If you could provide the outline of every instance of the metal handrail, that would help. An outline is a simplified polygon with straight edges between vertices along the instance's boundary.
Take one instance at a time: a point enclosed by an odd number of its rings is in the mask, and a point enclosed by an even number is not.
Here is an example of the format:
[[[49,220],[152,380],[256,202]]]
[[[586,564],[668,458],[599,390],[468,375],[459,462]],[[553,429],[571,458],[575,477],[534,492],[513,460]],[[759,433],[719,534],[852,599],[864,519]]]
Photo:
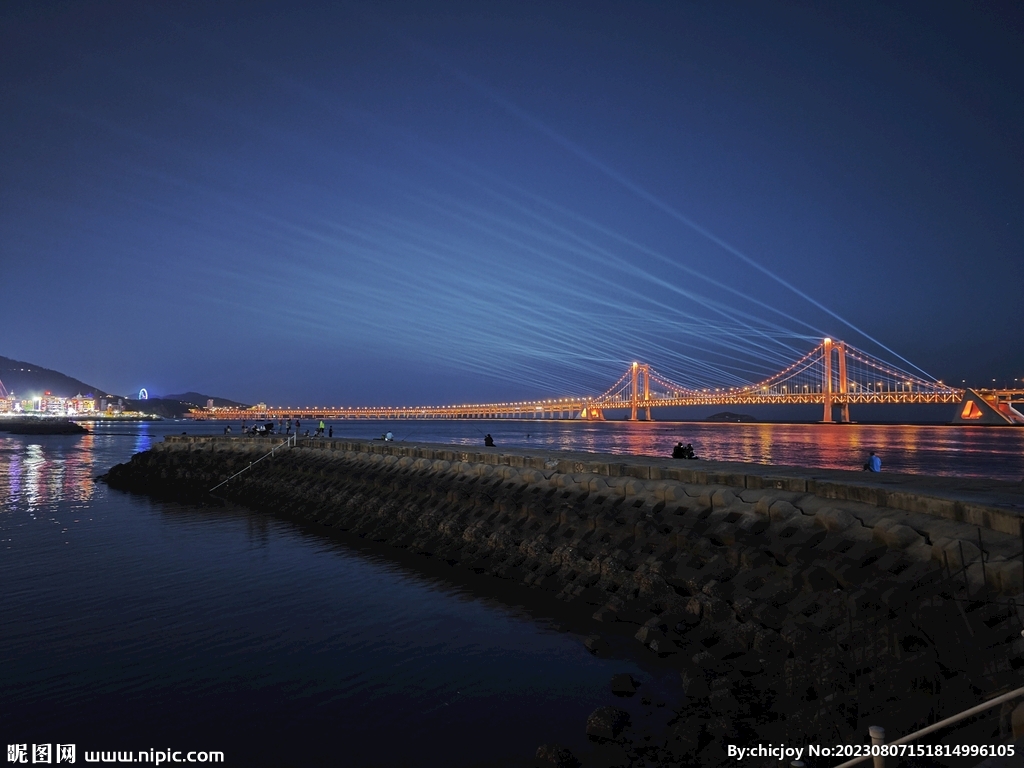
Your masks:
[[[1024,695],[1024,686],[1012,691],[920,730],[889,743],[883,746],[896,746],[913,741],[923,736],[965,719],[1002,703]],[[849,768],[860,763],[877,756],[867,754],[843,763],[833,768]],[[871,729],[878,729],[876,725]],[[884,765],[884,756],[880,756],[883,760]]]
[[[227,483],[244,472],[253,468],[253,466],[268,457],[273,456],[278,448],[297,445],[297,433],[287,438],[285,442],[275,446],[266,454],[255,461],[249,463],[249,465],[212,488],[207,491],[211,493]]]

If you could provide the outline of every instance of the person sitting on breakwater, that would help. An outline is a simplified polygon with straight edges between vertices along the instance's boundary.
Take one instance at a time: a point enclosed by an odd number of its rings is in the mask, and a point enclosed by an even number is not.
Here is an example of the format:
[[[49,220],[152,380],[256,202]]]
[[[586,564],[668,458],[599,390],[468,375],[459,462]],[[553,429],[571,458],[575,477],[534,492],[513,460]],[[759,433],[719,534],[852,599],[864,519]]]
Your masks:
[[[486,447],[494,447],[495,445],[493,438],[490,434],[486,434],[484,441]]]
[[[685,450],[680,440],[674,447],[672,451],[672,458],[677,459],[681,459],[685,458]]]
[[[875,472],[881,472],[881,460],[874,451],[871,451],[868,460],[863,469],[866,471]]]

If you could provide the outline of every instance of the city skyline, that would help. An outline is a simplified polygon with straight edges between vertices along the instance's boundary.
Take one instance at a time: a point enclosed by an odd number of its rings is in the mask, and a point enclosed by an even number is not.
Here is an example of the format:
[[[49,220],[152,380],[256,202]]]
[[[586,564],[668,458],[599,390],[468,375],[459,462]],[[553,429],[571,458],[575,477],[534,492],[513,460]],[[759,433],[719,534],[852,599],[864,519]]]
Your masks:
[[[601,389],[629,360],[642,359],[683,384],[753,381],[826,335],[841,337],[901,365],[949,382],[1018,379],[1024,371],[1016,280],[1023,257],[1020,12],[1000,9],[891,9],[880,5],[727,9],[661,6],[448,5],[432,14],[396,5],[187,7],[11,5],[4,9],[3,94],[13,108],[0,119],[5,173],[0,229],[4,244],[3,353],[129,393],[196,390],[247,401],[332,403],[491,402]]]

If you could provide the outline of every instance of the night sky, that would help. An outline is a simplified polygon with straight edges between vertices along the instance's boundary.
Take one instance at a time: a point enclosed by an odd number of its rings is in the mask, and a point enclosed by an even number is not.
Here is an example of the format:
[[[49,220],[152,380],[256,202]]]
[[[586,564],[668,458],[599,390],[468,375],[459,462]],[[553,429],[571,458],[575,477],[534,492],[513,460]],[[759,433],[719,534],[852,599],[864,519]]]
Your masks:
[[[193,390],[250,402],[351,405],[480,402],[602,392],[634,359],[685,385],[730,386],[778,371],[829,334],[911,371],[980,387],[1024,377],[1024,13],[1018,4],[734,3],[240,3],[3,3],[0,18],[0,354],[50,367],[113,391],[159,394]]]

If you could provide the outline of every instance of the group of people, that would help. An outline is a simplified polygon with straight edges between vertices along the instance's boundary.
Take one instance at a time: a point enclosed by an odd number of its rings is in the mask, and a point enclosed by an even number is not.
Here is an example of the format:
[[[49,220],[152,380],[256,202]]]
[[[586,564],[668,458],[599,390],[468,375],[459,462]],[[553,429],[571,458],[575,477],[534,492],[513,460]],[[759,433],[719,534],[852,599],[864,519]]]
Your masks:
[[[672,458],[677,459],[696,459],[696,457],[693,446],[689,443],[684,447],[680,440],[673,449],[672,454]]]
[[[243,420],[241,427],[242,434],[265,435],[271,435],[276,434],[274,421],[270,421],[247,428]],[[293,425],[296,435],[300,435],[301,421],[288,419],[286,424],[283,418],[278,420],[278,429],[283,428],[286,435],[292,435]],[[322,437],[326,433],[328,437],[333,438],[333,426],[327,427],[322,419],[313,436]],[[231,428],[229,424],[224,430],[224,434],[231,434]],[[311,436],[308,428],[302,435],[307,437]]]

